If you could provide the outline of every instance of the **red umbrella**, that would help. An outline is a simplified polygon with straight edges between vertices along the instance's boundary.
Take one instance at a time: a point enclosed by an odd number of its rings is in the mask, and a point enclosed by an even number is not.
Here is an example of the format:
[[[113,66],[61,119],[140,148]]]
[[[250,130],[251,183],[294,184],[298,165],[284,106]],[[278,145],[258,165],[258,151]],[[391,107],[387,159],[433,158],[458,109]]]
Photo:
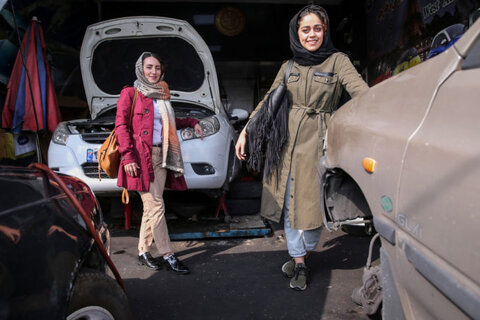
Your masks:
[[[61,118],[48,63],[42,27],[34,17],[31,24],[26,31],[11,74],[7,88],[7,94],[2,115],[2,127],[11,128],[13,133],[19,133],[23,130],[36,132],[41,131],[46,131],[53,132]]]

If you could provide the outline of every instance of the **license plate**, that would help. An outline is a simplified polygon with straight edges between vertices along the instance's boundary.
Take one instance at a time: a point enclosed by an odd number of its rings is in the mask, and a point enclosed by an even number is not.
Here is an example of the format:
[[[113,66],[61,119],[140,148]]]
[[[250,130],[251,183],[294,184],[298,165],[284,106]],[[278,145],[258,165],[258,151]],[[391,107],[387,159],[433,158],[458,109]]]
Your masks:
[[[97,157],[97,153],[98,149],[90,149],[90,148],[86,150],[86,161],[89,163],[97,162],[98,161]]]

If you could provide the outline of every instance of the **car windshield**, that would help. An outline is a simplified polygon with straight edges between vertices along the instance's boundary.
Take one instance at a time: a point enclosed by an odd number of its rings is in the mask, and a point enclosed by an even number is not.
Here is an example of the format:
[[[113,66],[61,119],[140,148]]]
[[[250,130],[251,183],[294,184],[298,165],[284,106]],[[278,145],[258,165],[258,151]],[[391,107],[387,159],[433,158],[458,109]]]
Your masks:
[[[114,95],[119,94],[123,87],[127,85],[132,85],[136,78],[134,66],[136,61],[142,52],[156,52],[163,58],[166,67],[165,80],[169,86],[170,90],[189,92],[197,90],[203,83],[205,74],[203,64],[194,47],[186,41],[177,37],[146,37],[148,38],[128,39],[121,39],[107,40],[100,43],[94,52],[91,68],[94,79],[99,88],[106,93]]]

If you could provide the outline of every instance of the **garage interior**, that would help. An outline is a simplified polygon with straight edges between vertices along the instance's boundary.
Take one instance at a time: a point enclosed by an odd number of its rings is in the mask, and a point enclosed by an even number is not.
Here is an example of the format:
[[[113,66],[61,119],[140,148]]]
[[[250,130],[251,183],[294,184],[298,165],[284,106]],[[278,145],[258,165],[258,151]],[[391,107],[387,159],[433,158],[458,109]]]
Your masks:
[[[219,1],[200,0],[178,1],[148,0],[141,1],[121,0],[14,0],[0,0],[0,105],[3,109],[9,76],[18,51],[18,44],[32,18],[37,17],[44,30],[48,56],[62,119],[69,120],[90,117],[80,72],[79,53],[85,30],[88,25],[101,21],[128,16],[164,16],[184,20],[190,23],[204,39],[212,53],[227,110],[241,108],[251,112],[269,88],[282,62],[291,57],[288,35],[288,22],[297,11],[307,4],[313,3],[323,6],[330,16],[332,41],[339,50],[349,55],[353,63],[368,83],[373,85],[395,74],[396,66],[415,58],[404,53],[413,51],[417,62],[426,60],[433,37],[442,29],[455,23],[468,24],[472,12],[480,6],[480,1],[476,0],[322,0],[315,1],[297,0],[255,0]]]
[[[232,109],[236,107],[251,111],[271,85],[282,61],[289,59],[291,55],[288,38],[288,22],[293,15],[306,4],[312,2],[297,0],[247,1],[145,1],[73,0],[69,1],[51,0],[29,1],[14,1],[14,9],[19,24],[20,34],[24,32],[31,17],[36,16],[43,26],[55,85],[63,121],[86,116],[88,112],[79,67],[78,58],[84,32],[87,26],[96,22],[126,16],[164,16],[187,21],[199,32],[211,50],[228,107]],[[363,1],[328,0],[314,2],[325,7],[330,15],[335,43],[339,50],[350,54],[360,69],[365,62],[365,32],[357,26],[364,26],[363,16],[354,13],[362,11]],[[2,49],[5,45],[0,48],[1,53],[6,59],[2,61],[2,73],[0,106],[4,103],[8,74],[12,67],[16,53],[6,57]],[[11,46],[19,46],[11,21],[1,19],[2,38],[9,41]],[[11,11],[9,1],[4,2],[4,11]]]
[[[271,85],[281,63],[291,57],[288,36],[288,21],[305,4],[314,3],[325,7],[330,17],[333,42],[339,50],[348,54],[356,67],[370,85],[386,78],[384,74],[392,71],[399,62],[402,53],[414,46],[421,60],[425,60],[431,41],[437,32],[454,23],[463,23],[467,25],[469,16],[480,4],[478,0],[453,0],[449,1],[429,0],[321,0],[317,1],[297,0],[246,0],[228,1],[199,0],[177,1],[151,0],[140,1],[118,0],[15,0],[12,4],[21,38],[33,16],[37,17],[43,26],[55,88],[63,120],[89,116],[79,68],[79,52],[85,30],[88,25],[101,21],[127,16],[164,16],[187,21],[199,32],[211,50],[228,109],[241,108],[250,112],[257,104]],[[0,104],[3,108],[9,75],[18,49],[18,39],[12,17],[12,6],[9,0],[1,0],[0,34]]]

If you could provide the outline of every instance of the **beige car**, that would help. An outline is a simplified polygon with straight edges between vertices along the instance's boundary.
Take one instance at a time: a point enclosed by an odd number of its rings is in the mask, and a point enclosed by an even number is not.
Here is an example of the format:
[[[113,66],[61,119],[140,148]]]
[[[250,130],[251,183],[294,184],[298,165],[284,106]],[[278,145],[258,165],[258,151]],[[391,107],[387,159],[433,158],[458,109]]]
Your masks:
[[[380,258],[383,299],[383,319],[480,319],[480,20],[476,21],[455,44],[444,52],[373,87],[363,95],[350,101],[337,111],[329,124],[326,156],[322,158],[319,169],[326,227],[332,229],[357,218],[373,219],[374,226],[381,238]]]

